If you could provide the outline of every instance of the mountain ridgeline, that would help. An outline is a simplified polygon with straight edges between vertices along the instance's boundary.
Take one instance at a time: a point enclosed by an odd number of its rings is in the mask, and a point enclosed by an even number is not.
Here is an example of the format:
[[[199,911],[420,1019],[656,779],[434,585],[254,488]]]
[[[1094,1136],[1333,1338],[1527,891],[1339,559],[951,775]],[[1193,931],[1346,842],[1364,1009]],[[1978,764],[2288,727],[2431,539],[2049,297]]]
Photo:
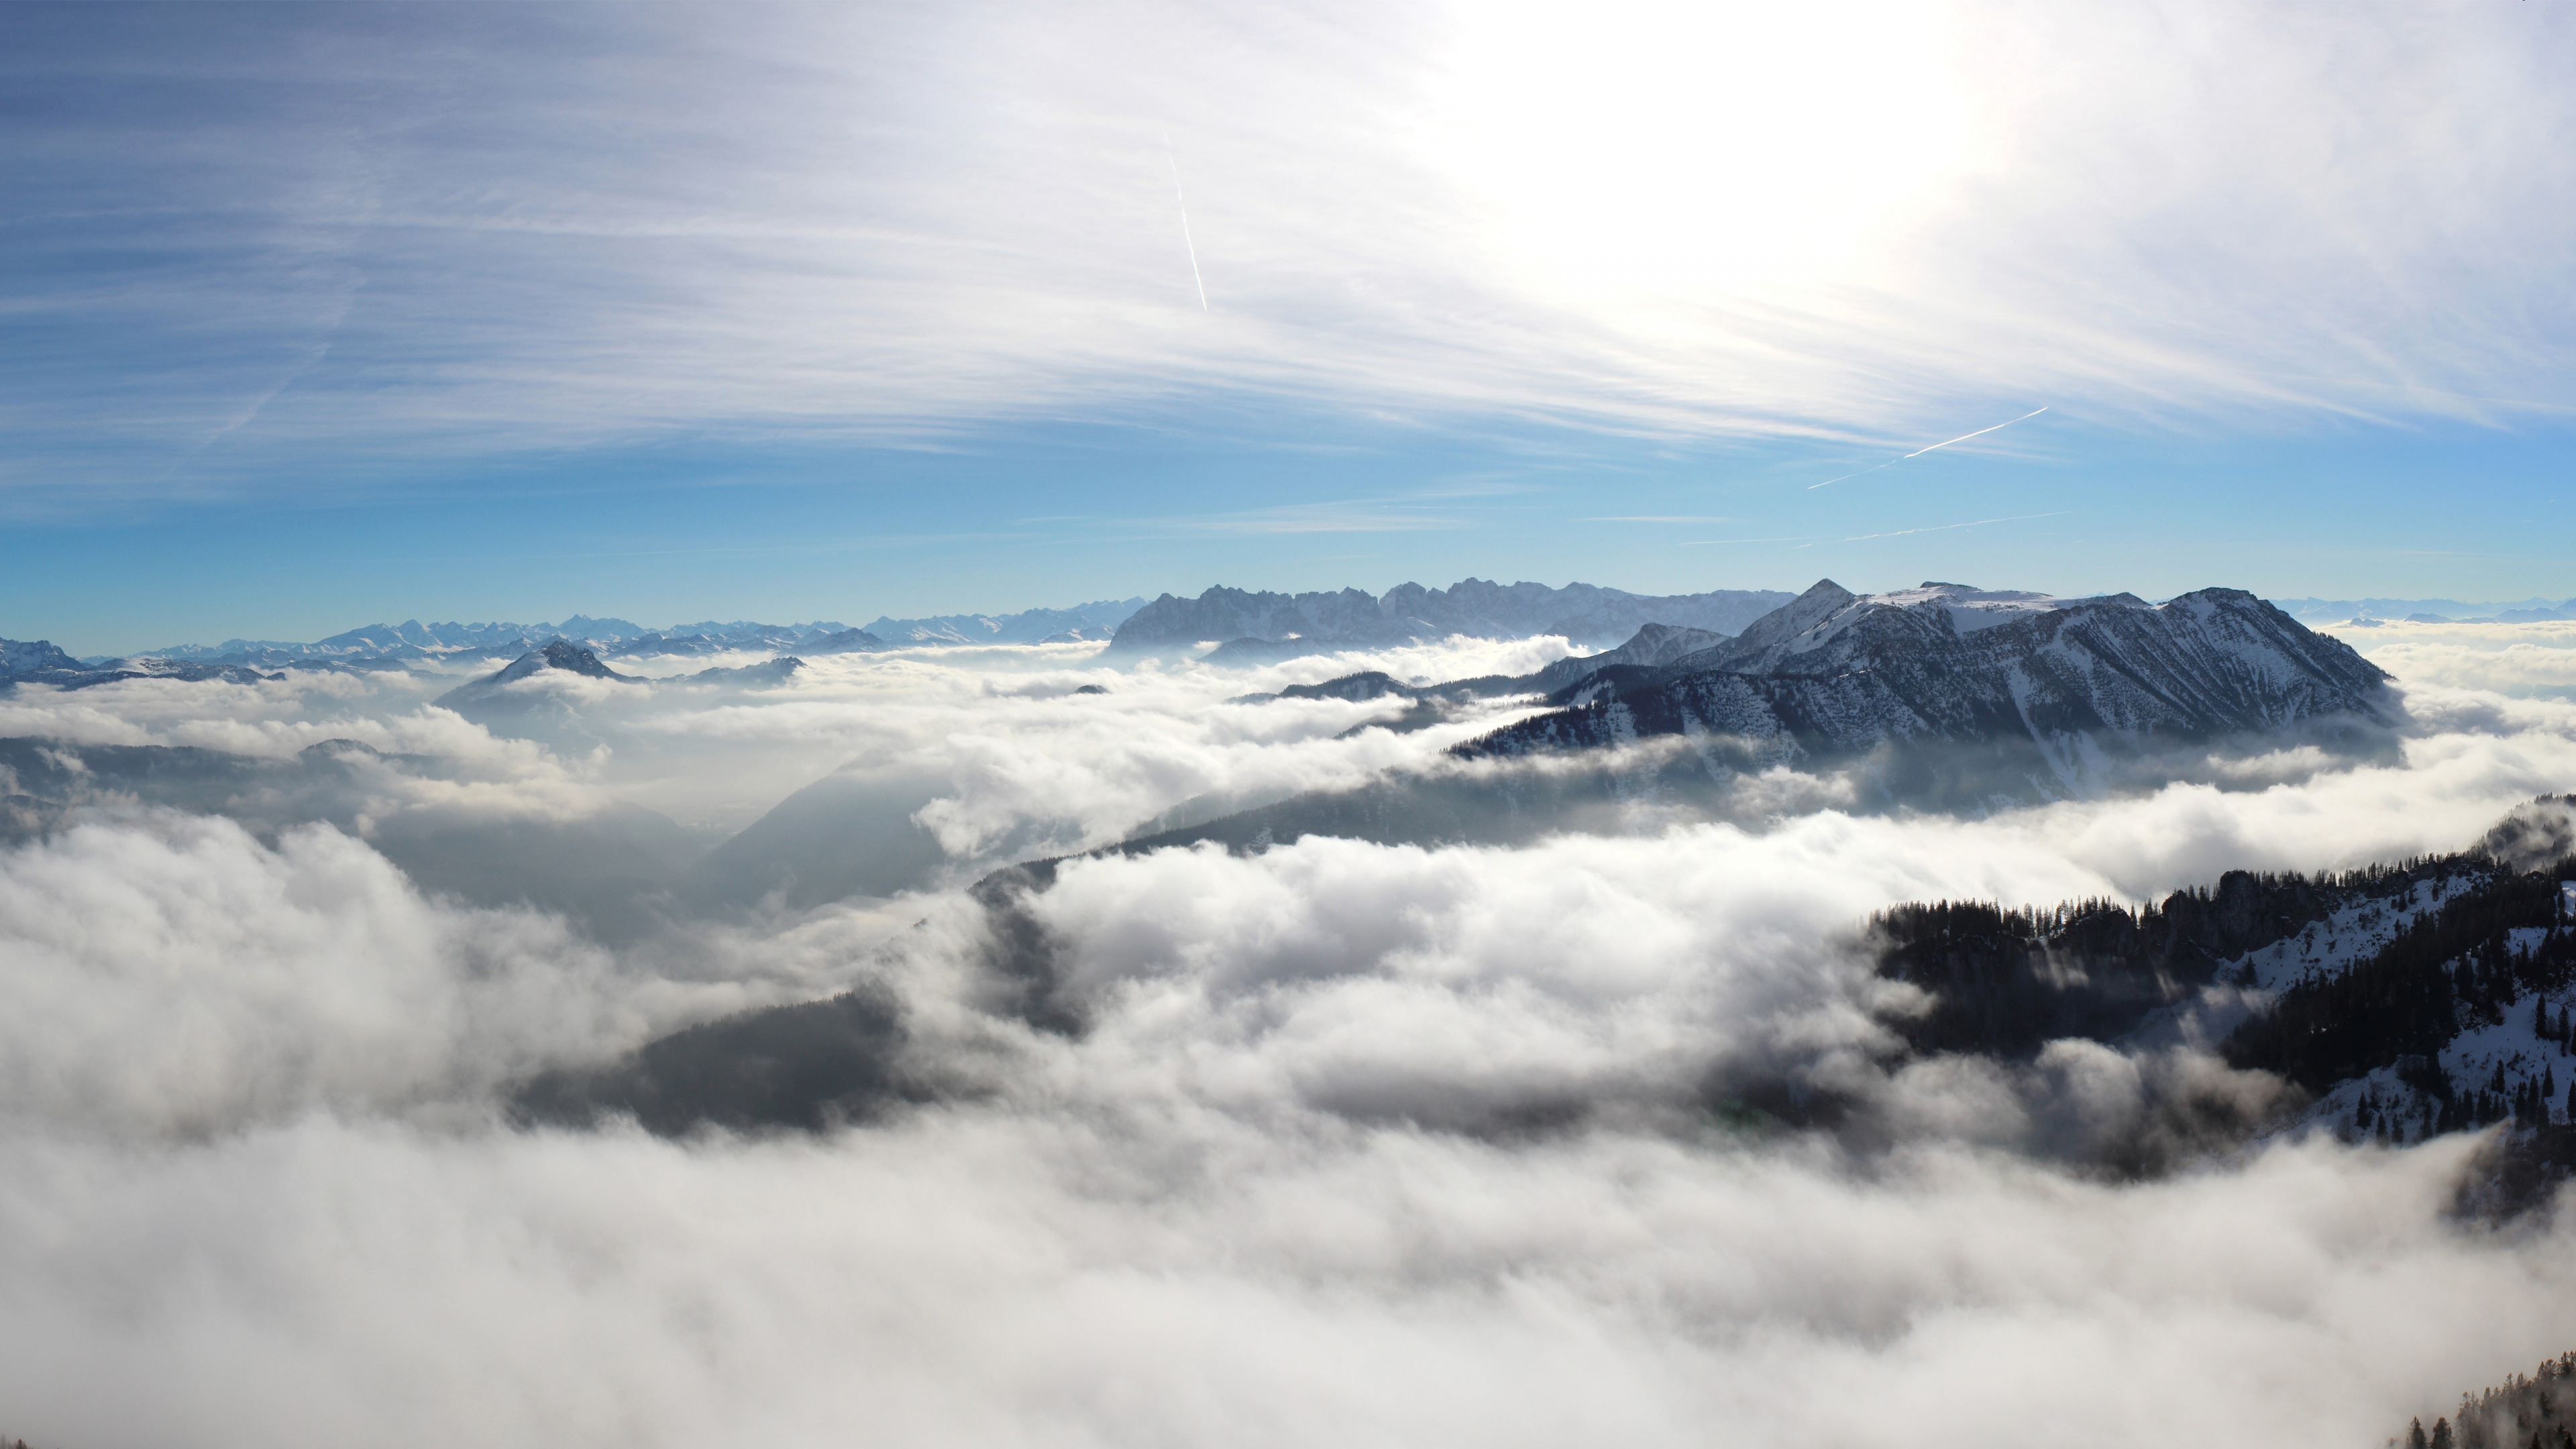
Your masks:
[[[1764,764],[1845,758],[1890,745],[2002,746],[2071,783],[2096,762],[2159,742],[2197,744],[2312,725],[2384,726],[2394,721],[2385,674],[2338,640],[2318,635],[2248,592],[2206,589],[2155,605],[2127,594],[2072,600],[1938,583],[1888,595],[1857,596],[1827,580],[1728,639],[1676,657],[1593,668],[1549,696],[1554,709],[1462,748],[1468,756],[1615,745],[1660,735],[1726,741],[1744,758]]]
[[[2245,591],[2210,588],[2155,605],[2129,595],[2074,599],[1935,583],[1891,594],[1856,596],[1827,579],[1733,635],[1660,623],[1643,626],[1617,649],[1563,659],[1530,675],[1409,684],[1369,672],[1244,701],[1310,695],[1362,699],[1401,695],[1411,707],[1376,724],[1401,731],[1492,714],[1492,700],[1536,696],[1540,710],[1450,746],[1440,764],[1392,772],[1364,785],[1208,816],[1131,841],[1131,847],[1213,840],[1240,847],[1324,833],[1395,843],[1526,839],[1561,829],[1634,828],[1680,812],[1756,824],[1779,805],[1745,783],[1781,768],[1835,781],[1836,799],[1848,808],[1977,810],[2221,776],[2217,761],[2302,744],[2348,761],[2393,753],[2403,713],[2385,674],[2340,641],[2317,634]]]
[[[1214,586],[1192,600],[1166,594],[1136,610],[1116,630],[1109,652],[1114,658],[1187,651],[1211,640],[1219,645],[1210,662],[1244,664],[1337,649],[1384,647],[1455,636],[1497,639],[1561,636],[1580,646],[1603,647],[1628,639],[1649,623],[1731,634],[1790,600],[1778,591],[1722,590],[1682,596],[1642,596],[1581,583],[1558,588],[1527,582],[1505,585],[1469,578],[1443,591],[1408,582],[1375,597],[1356,589],[1290,595]]]

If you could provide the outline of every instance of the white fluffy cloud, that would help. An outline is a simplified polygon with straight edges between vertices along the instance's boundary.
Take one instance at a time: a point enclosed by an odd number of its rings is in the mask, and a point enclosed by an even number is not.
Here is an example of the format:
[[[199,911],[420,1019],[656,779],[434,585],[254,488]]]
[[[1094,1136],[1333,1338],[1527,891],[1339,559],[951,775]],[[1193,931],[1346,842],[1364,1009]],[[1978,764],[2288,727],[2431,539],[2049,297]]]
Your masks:
[[[2520,624],[2432,624],[2398,623],[2345,631],[2344,638],[2380,666],[2406,680],[2464,689],[2487,690],[2520,697],[2576,698],[2576,623],[2541,622]]]
[[[1075,862],[1027,906],[1088,1029],[1052,1036],[974,1010],[979,911],[956,894],[720,924],[684,921],[612,950],[535,911],[475,909],[423,894],[362,840],[324,825],[256,835],[225,820],[122,809],[0,855],[0,1403],[39,1442],[339,1443],[395,1437],[497,1444],[1351,1442],[1918,1444],[2366,1443],[2566,1344],[2576,1225],[2564,1212],[2491,1234],[2445,1216],[2466,1141],[2401,1151],[2278,1141],[2149,1182],[2111,1182],[2080,1166],[2088,1140],[2138,1131],[2150,1097],[2213,1063],[2061,1044],[2028,1069],[1889,1063],[1850,935],[1869,911],[1906,898],[2140,898],[2235,867],[2318,869],[2462,846],[2516,800],[2576,783],[2576,706],[2418,683],[2403,756],[2357,767],[2286,757],[2238,781],[1958,818],[1800,808],[1772,820],[1435,850],[1313,838],[1248,857],[1201,849]],[[689,770],[756,797],[768,751],[911,755],[938,798],[1013,820],[1059,796],[1090,830],[1184,792],[1373,768],[1365,742],[1331,739],[1368,710],[1227,706],[1239,675],[1117,675],[959,670],[927,657],[839,664],[788,690],[636,703],[604,759],[572,768],[529,746],[530,765],[600,799]],[[819,996],[866,980],[906,1001],[910,1051],[952,1059],[976,1091],[858,1130],[766,1140],[513,1130],[496,1109],[510,1081],[742,1006]],[[1875,1115],[1892,1148],[1762,1127],[1711,1105],[1754,1069],[1832,1086]],[[153,739],[185,727],[160,693],[97,694]],[[953,739],[1005,739],[1017,763],[989,770]],[[243,717],[297,738],[303,713]]]

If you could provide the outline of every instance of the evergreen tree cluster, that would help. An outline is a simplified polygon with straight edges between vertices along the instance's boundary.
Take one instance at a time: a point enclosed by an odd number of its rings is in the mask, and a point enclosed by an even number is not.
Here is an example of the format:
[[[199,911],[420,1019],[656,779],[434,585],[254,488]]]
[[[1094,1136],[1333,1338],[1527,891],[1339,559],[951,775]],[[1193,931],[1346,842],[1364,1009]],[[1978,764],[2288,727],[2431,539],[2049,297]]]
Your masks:
[[[2504,1176],[2553,1180],[2576,1165],[2576,1072],[2560,1083],[2550,1048],[2576,1052],[2576,927],[2561,922],[2563,884],[2576,879],[2576,856],[2537,871],[2518,870],[2490,843],[2468,852],[2317,876],[2229,872],[2213,887],[2184,890],[2140,907],[2095,898],[2036,909],[1957,901],[1899,905],[1869,922],[1880,975],[1918,985],[1932,997],[1928,1011],[1892,1024],[1915,1050],[2028,1058],[2054,1038],[2116,1039],[2137,1028],[2150,1013],[2217,981],[2226,963],[2321,926],[2373,930],[2430,884],[2439,907],[2416,914],[2376,950],[2338,971],[2316,971],[2290,985],[2220,1045],[2230,1066],[2269,1071],[2318,1094],[2385,1068],[2404,1086],[2365,1088],[2352,1113],[2353,1136],[2400,1143],[2508,1123],[2515,1126]],[[2543,1050],[2538,1061],[2498,1060],[2483,1081],[2452,1081],[2439,1056],[2462,1031],[2502,1024],[2519,1010]]]
[[[2414,1057],[2429,1059],[2466,1026],[2502,1023],[2507,1005],[2526,994],[2564,991],[2576,976],[2576,937],[2558,924],[2559,881],[2576,874],[2576,861],[2547,874],[2490,872],[2437,910],[2412,922],[2380,950],[2337,974],[2312,976],[2284,990],[2270,1011],[2238,1028],[2224,1047],[2230,1065],[2268,1069],[2314,1090]],[[2453,1094],[2448,1082],[2417,1067],[2408,1079],[2447,1099]],[[2514,946],[2510,933],[2532,927],[2547,932],[2535,948]],[[2501,1120],[2512,1113],[2486,1104],[2477,1120]],[[2544,1041],[2567,1039],[2553,1020],[2539,1033]],[[2492,1090],[2503,1097],[2508,1087],[2500,1079]]]
[[[2541,1364],[2532,1376],[2512,1375],[2501,1385],[2464,1397],[2453,1414],[2438,1419],[2428,1431],[2418,1419],[2391,1445],[2411,1449],[2576,1449],[2576,1351]]]
[[[2492,870],[2484,861],[2448,856],[2313,877],[2292,873],[2228,872],[2215,886],[2186,889],[2135,909],[2118,902],[2091,898],[2048,908],[2007,908],[1987,901],[1902,904],[1870,919],[1879,975],[1919,985],[1934,998],[1929,1013],[1895,1024],[1915,1050],[2027,1057],[2053,1038],[2108,1040],[2135,1028],[2149,1013],[2210,985],[2223,963],[2288,938],[2358,901],[2395,898],[2426,880]]]

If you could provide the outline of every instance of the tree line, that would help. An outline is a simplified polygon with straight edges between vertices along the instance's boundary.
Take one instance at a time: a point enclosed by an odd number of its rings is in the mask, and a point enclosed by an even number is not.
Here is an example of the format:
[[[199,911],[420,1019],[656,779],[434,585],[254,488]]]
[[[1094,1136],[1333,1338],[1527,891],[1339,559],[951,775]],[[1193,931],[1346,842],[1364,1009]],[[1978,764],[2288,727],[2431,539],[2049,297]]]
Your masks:
[[[2474,1395],[2464,1394],[2455,1413],[2438,1418],[2429,1430],[2417,1418],[2403,1435],[2388,1442],[2404,1449],[2576,1449],[2576,1351],[2542,1363],[2531,1376],[2515,1374],[2501,1384]]]

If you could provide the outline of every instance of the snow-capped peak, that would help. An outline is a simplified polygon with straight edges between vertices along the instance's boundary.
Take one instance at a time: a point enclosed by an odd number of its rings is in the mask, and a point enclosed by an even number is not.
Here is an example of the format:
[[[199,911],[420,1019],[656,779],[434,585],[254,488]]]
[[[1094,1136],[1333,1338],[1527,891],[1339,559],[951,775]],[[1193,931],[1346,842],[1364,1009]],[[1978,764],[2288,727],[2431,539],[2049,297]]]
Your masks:
[[[1853,602],[1856,609],[1873,605],[1936,610],[1946,614],[1954,631],[1964,634],[2035,614],[2081,606],[2154,607],[2130,594],[2069,598],[2028,591],[1979,589],[1968,585],[1928,581],[1914,588],[1861,596]]]

